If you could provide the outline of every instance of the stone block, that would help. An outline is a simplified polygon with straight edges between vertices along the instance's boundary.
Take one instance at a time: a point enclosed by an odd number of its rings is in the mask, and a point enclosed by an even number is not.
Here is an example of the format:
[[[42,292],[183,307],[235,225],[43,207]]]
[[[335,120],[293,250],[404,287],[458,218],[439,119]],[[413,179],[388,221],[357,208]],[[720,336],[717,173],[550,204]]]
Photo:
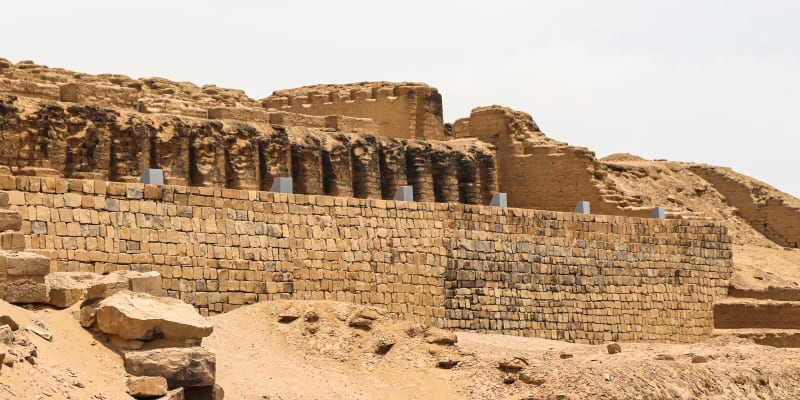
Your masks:
[[[576,206],[575,211],[575,213],[580,214],[589,214],[591,213],[590,208],[590,202],[586,201],[579,201]]]
[[[135,377],[131,377],[126,380],[127,392],[130,395],[137,398],[144,397],[157,397],[166,395],[168,391],[167,382],[165,378],[160,376],[137,376]]]
[[[25,236],[21,232],[7,231],[0,233],[0,250],[6,250],[21,251],[25,249]]]
[[[393,199],[396,201],[405,201],[410,202],[414,201],[413,192],[413,186],[409,185],[405,185],[398,187]]]
[[[0,209],[0,231],[16,231],[20,230],[22,223],[22,218],[19,211],[6,209]]]
[[[145,169],[142,173],[140,181],[145,184],[162,185],[164,184],[164,174],[162,169]]]
[[[124,353],[124,363],[126,372],[134,376],[161,376],[166,378],[169,388],[184,387],[194,387],[213,386],[215,382],[216,366],[216,357],[213,351],[200,347],[190,348],[169,348],[144,351],[133,351]]]
[[[293,192],[293,181],[291,177],[276,177],[270,189],[271,192],[290,194]]]
[[[0,274],[5,274],[11,277],[19,277],[23,276],[36,277],[42,277],[50,272],[50,258],[34,253],[29,252],[7,251],[0,251]]]
[[[500,193],[495,193],[492,198],[490,205],[492,206],[501,207],[508,207],[507,193],[499,192]]]
[[[7,302],[15,304],[48,303],[49,299],[49,292],[43,277],[37,278],[26,278],[28,277],[10,280],[4,283],[0,283],[0,297]]]
[[[661,206],[658,206],[653,209],[651,216],[651,218],[660,219],[665,219],[666,215],[665,208]]]

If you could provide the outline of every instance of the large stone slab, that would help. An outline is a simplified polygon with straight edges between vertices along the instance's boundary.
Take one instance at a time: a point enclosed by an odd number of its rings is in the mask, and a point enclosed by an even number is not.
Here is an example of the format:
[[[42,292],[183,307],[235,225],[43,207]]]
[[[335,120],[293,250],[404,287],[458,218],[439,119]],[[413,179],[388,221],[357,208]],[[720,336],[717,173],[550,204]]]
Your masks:
[[[193,347],[191,348],[170,348],[145,351],[132,351],[124,354],[124,360],[126,372],[135,376],[161,376],[167,379],[169,388],[183,387],[212,386],[215,381],[216,357],[214,352],[201,347]]]
[[[105,298],[121,291],[128,290],[150,294],[154,296],[162,296],[161,275],[157,272],[116,271],[106,275],[87,272],[54,272],[46,275],[46,281],[50,291],[50,304],[57,307],[66,308],[84,298],[91,300]]]
[[[212,334],[213,326],[191,306],[177,299],[166,297],[156,297],[143,293],[136,293],[128,291],[121,291],[101,301],[98,305],[96,311],[96,325],[104,333],[113,335],[130,340],[148,340],[161,338],[172,339],[199,339]]]
[[[0,275],[6,274],[10,277],[15,276],[35,276],[42,277],[49,273],[50,269],[50,258],[31,252],[9,251],[0,251]]]
[[[14,278],[0,284],[0,298],[10,303],[14,304],[49,303],[49,292],[43,277],[22,277],[20,278]]]

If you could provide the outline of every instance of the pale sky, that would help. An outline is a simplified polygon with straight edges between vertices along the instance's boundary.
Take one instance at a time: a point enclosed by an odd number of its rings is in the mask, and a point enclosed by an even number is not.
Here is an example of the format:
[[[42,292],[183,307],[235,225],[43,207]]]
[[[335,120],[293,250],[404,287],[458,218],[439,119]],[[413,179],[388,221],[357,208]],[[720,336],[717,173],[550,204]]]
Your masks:
[[[0,18],[3,34],[0,56],[15,62],[30,59],[42,64],[90,73],[118,73],[138,77],[162,76],[174,80],[244,89],[254,99],[264,98],[274,90],[312,84],[379,80],[427,82],[443,93],[445,121],[467,116],[472,107],[499,104],[530,113],[545,133],[558,140],[590,148],[600,157],[617,152],[628,152],[648,158],[703,162],[730,167],[800,197],[800,179],[795,178],[800,135],[800,2],[788,0],[752,1],[725,0],[533,1],[293,1],[51,1],[27,0],[3,3]]]

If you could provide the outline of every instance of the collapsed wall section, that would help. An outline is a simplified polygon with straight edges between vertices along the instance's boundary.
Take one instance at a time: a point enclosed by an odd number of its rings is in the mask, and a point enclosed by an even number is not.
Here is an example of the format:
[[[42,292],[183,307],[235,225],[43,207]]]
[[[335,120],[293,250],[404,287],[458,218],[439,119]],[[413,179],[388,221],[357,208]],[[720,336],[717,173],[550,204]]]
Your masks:
[[[51,257],[53,270],[107,272],[120,269],[160,272],[168,293],[195,305],[203,314],[223,312],[257,301],[283,298],[336,300],[383,306],[396,315],[449,328],[552,338],[594,343],[610,340],[674,341],[691,342],[705,338],[713,329],[713,299],[724,295],[731,272],[730,242],[723,225],[706,221],[658,220],[576,214],[453,204],[404,202],[178,186],[160,186],[51,177],[0,176],[0,188],[8,190],[11,207],[20,211],[28,247]]]

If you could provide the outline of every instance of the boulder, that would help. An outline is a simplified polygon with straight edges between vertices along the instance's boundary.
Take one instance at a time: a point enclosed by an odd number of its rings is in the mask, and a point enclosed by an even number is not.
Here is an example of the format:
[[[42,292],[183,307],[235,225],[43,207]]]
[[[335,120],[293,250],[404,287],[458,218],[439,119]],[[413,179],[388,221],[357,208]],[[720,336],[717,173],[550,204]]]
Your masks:
[[[131,377],[126,380],[127,393],[133,397],[139,398],[144,397],[154,397],[163,396],[168,393],[167,382],[165,378],[160,376],[139,376],[137,377]]]
[[[177,299],[166,297],[156,297],[143,293],[135,293],[128,291],[121,291],[99,302],[96,311],[96,325],[101,332],[130,340],[148,340],[160,338],[173,339],[198,339],[212,334],[213,326],[190,305]]]
[[[45,281],[49,289],[49,304],[61,308],[66,308],[76,303],[86,296],[87,290],[93,282],[97,282],[99,275],[94,273],[82,272],[54,272],[49,274],[45,277]]]
[[[621,346],[617,343],[611,343],[607,345],[607,350],[608,354],[616,354],[621,352],[622,351]]]
[[[193,347],[191,348],[169,348],[144,351],[132,351],[124,354],[124,361],[126,372],[135,376],[163,376],[167,380],[169,388],[182,387],[207,386],[214,385],[216,361],[215,353],[202,347]]]
[[[92,281],[87,289],[86,298],[88,300],[103,299],[111,296],[116,293],[127,290],[130,290],[130,280],[122,271],[117,271],[106,275],[98,275],[97,279]]]

